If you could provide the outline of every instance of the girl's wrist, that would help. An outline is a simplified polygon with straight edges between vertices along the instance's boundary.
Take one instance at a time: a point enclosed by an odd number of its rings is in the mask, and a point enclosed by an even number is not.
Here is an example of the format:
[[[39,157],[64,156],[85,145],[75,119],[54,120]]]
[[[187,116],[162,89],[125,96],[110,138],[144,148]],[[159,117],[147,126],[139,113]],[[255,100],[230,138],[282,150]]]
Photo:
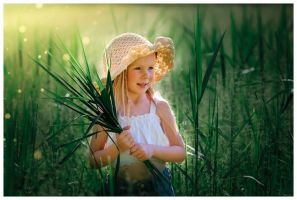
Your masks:
[[[150,146],[151,148],[152,157],[154,157],[156,153],[156,146],[151,144]]]

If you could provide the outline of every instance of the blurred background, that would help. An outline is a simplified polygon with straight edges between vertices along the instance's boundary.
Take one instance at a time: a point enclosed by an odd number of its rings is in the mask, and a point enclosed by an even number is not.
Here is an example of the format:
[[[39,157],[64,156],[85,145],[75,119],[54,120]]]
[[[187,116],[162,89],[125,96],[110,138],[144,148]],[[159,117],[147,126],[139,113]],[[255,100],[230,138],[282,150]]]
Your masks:
[[[4,196],[85,196],[106,195],[104,186],[106,174],[110,171],[110,166],[99,170],[88,168],[88,141],[83,141],[83,146],[69,156],[65,162],[59,163],[64,156],[73,149],[73,144],[60,146],[81,136],[87,127],[87,123],[66,107],[62,107],[46,97],[47,89],[62,95],[70,95],[34,63],[31,58],[39,59],[55,72],[60,72],[63,65],[69,71],[69,54],[56,46],[62,42],[77,59],[82,60],[82,48],[80,44],[80,35],[88,60],[92,67],[102,74],[101,59],[104,48],[113,37],[124,32],[133,32],[143,35],[153,42],[155,37],[160,35],[172,38],[175,44],[175,67],[156,87],[164,97],[168,99],[174,111],[179,128],[187,148],[187,158],[182,164],[168,164],[172,172],[172,179],[176,195],[181,196],[293,196],[293,4],[255,5],[241,4],[205,4],[199,5],[181,4],[177,5],[171,4],[37,4],[4,4],[3,24],[4,38],[4,155]]]

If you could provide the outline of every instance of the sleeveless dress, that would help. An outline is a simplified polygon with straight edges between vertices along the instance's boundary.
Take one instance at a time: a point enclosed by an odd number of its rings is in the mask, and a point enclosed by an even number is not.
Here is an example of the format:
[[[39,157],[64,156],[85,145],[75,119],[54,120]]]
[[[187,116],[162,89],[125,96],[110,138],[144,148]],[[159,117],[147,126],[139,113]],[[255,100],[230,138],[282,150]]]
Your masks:
[[[130,190],[131,193],[126,193],[126,195],[139,195],[145,196],[146,195],[163,195],[170,196],[174,195],[173,190],[171,184],[169,187],[167,193],[155,191],[161,189],[155,188],[157,184],[152,181],[154,179],[153,177],[143,162],[138,160],[134,157],[129,154],[129,150],[126,151],[121,153],[120,156],[120,166],[118,175],[120,180],[121,185],[120,186]],[[131,126],[130,131],[136,143],[149,144],[164,146],[169,146],[169,142],[161,126],[161,122],[159,117],[156,112],[156,106],[153,100],[150,104],[150,112],[145,114],[134,116],[129,117],[125,116],[118,116],[119,122],[122,127],[129,125]],[[169,178],[171,177],[169,170],[165,165],[165,162],[153,157],[150,160],[163,174]],[[107,146],[114,144],[109,137],[107,140]],[[111,137],[115,140],[115,133],[109,133]],[[126,186],[131,184],[137,188],[129,188]],[[116,160],[115,159],[112,164],[114,168],[116,164]],[[123,192],[119,195],[125,195]],[[147,193],[144,189],[149,190]],[[139,191],[139,187],[143,189]],[[138,191],[139,192],[135,192],[135,189]]]

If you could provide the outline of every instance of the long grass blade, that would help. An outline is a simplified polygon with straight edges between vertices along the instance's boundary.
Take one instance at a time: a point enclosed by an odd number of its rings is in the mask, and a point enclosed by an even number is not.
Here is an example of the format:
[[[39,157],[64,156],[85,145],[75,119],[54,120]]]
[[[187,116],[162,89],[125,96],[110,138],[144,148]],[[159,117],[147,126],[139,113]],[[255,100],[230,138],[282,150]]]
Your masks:
[[[222,35],[218,45],[210,61],[210,63],[209,63],[204,76],[202,84],[202,91],[199,97],[198,104],[198,106],[203,96],[205,90],[207,86],[207,84],[210,78],[211,73],[213,69],[217,55],[222,45],[223,40],[225,33],[224,31],[223,35]]]

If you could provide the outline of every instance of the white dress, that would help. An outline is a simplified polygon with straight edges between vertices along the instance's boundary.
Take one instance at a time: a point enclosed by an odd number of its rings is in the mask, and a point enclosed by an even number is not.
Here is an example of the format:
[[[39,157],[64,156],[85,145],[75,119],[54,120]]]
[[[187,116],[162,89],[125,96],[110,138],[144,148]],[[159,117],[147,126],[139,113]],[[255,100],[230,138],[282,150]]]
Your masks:
[[[131,126],[130,131],[136,143],[149,144],[164,146],[169,146],[169,142],[161,126],[161,122],[159,117],[156,113],[156,107],[155,103],[151,100],[150,112],[145,114],[134,116],[129,117],[125,116],[118,116],[119,123],[123,127],[129,125]],[[151,175],[144,164],[129,154],[129,150],[121,153],[120,156],[120,166],[119,175],[127,180],[140,180],[149,178]],[[161,170],[165,166],[164,162],[153,157],[149,160],[151,160],[153,164]],[[109,137],[107,141],[107,146],[114,144]],[[110,133],[110,136],[115,140],[115,133]],[[112,164],[115,168],[116,163],[115,159]]]

